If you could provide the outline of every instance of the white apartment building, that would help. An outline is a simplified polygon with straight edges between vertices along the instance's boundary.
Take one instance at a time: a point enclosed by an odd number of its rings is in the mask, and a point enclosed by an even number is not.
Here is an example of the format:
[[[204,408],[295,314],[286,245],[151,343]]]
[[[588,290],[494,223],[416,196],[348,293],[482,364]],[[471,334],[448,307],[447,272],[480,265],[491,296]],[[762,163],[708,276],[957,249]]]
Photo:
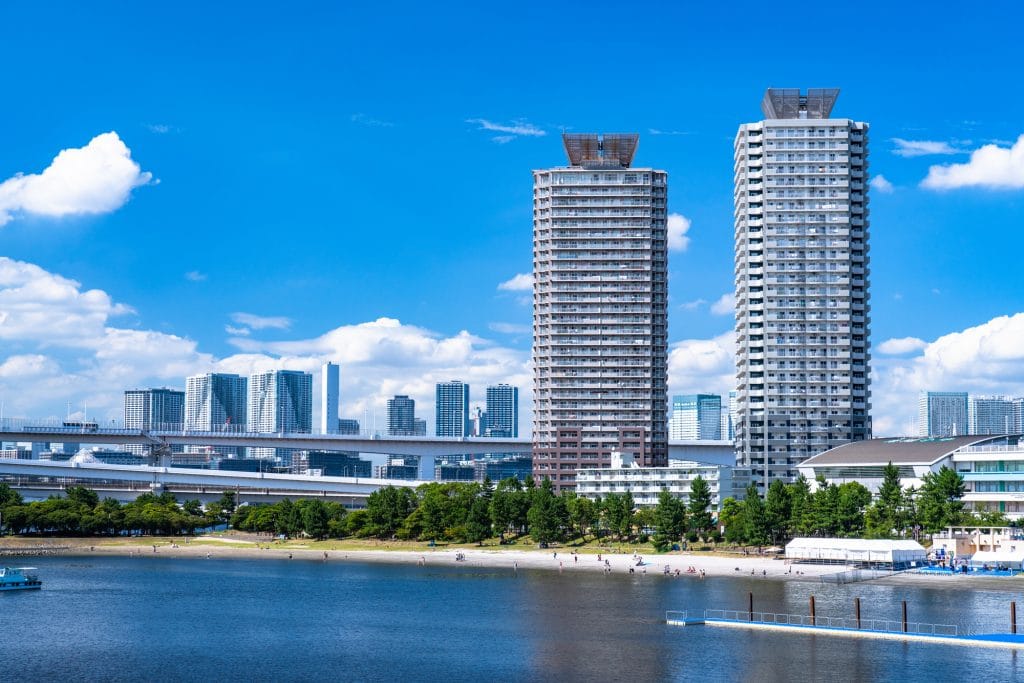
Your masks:
[[[312,433],[312,374],[298,371],[278,370],[250,375],[248,383],[247,426],[250,431],[264,433],[290,432],[295,433]],[[275,458],[285,465],[290,465],[291,449],[267,448],[249,448],[250,456],[258,458]]]
[[[191,376],[186,379],[184,429],[192,431],[220,431],[243,430],[246,424],[247,414],[247,379],[238,375],[221,373],[207,373]],[[224,456],[239,457],[244,454],[243,449],[237,447],[219,446],[212,449],[213,453]],[[207,452],[208,446],[189,446],[184,450],[193,454],[202,454]]]
[[[637,508],[656,507],[662,488],[667,489],[675,497],[688,503],[693,480],[699,475],[708,482],[712,495],[712,510],[720,510],[723,499],[731,497],[742,498],[744,490],[749,481],[749,471],[721,465],[672,460],[666,467],[642,467],[614,453],[611,468],[582,468],[577,470],[576,491],[578,495],[594,500],[605,497],[610,493],[618,494],[631,493]]]
[[[763,493],[772,479],[793,480],[803,460],[846,442],[868,439],[871,433],[869,372],[868,125],[845,118],[830,118],[838,89],[772,89],[767,90],[762,104],[765,120],[741,125],[735,139],[735,261],[737,373],[737,417],[735,427],[738,464],[752,469],[753,476]]]
[[[919,393],[918,408],[918,436],[937,437],[947,437],[971,434],[968,421],[968,394],[964,392],[935,392],[923,391]]]
[[[533,313],[534,417],[533,440],[534,477],[549,477],[557,490],[574,487],[577,468],[608,466],[613,450],[634,454],[645,465],[667,465],[667,173],[652,168],[632,168],[638,134],[564,134],[563,141],[570,165],[534,171],[534,306]]]

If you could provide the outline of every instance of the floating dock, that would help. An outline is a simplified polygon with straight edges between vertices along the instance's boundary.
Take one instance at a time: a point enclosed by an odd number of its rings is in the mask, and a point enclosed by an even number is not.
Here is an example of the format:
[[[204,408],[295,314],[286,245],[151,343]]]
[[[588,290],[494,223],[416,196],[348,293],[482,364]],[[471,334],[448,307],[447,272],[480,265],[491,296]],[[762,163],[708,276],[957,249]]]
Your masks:
[[[674,626],[709,626],[857,638],[935,643],[940,644],[995,648],[1024,649],[1024,634],[1007,633],[962,635],[958,633],[958,627],[951,625],[898,622],[883,620],[857,620],[841,618],[726,610],[701,610],[697,611],[670,611],[666,613],[666,624]]]

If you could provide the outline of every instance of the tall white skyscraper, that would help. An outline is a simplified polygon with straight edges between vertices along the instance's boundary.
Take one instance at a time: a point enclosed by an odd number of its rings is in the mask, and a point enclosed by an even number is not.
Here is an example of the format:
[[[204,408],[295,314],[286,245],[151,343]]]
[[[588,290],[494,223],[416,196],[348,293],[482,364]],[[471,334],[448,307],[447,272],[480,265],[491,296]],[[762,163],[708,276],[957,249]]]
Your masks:
[[[968,394],[964,392],[933,392],[923,391],[919,394],[918,417],[918,435],[924,437],[938,437],[961,436],[969,434],[968,411]]]
[[[1021,399],[1002,396],[980,396],[970,395],[968,402],[968,412],[969,434],[974,435],[1009,434],[1021,431],[1020,421]]]
[[[253,432],[272,433],[281,432],[312,433],[312,374],[298,371],[278,370],[254,374],[249,377],[247,416],[247,428]],[[277,458],[283,465],[290,465],[291,449],[261,448],[250,448],[250,456],[261,458]]]
[[[153,430],[180,430],[184,422],[185,393],[181,391],[164,388],[127,390],[124,393],[124,424],[126,429]],[[140,444],[130,444],[125,446],[126,451],[139,455],[150,454],[151,446]],[[174,445],[172,452],[183,452],[183,447]]]
[[[321,371],[321,390],[320,394],[321,402],[320,406],[321,414],[320,432],[324,434],[333,434],[338,432],[339,408],[339,365],[330,362],[322,364]]]
[[[673,396],[672,412],[669,422],[669,435],[671,440],[718,440],[722,438],[722,414],[721,397],[717,395],[698,394]]]
[[[186,381],[184,429],[192,431],[228,431],[234,429],[243,430],[246,424],[247,414],[247,378],[234,374],[209,373],[187,377]],[[240,456],[242,448],[219,446],[211,450],[221,455]],[[187,447],[187,452],[206,452],[207,447]]]
[[[657,169],[631,167],[639,138],[636,134],[564,134],[563,141],[570,165],[534,171],[533,310],[534,421],[533,438],[534,476],[550,478],[556,489],[575,488],[575,469],[610,464],[612,450],[631,454],[641,465],[667,465],[667,174]]]
[[[436,413],[435,430],[436,436],[453,437],[463,437],[471,435],[471,418],[469,410],[469,385],[457,380],[436,384],[436,402],[435,407]]]
[[[735,185],[737,396],[738,422],[735,426],[738,465],[752,468],[753,481],[764,491],[772,479],[795,480],[796,466],[806,458],[843,443],[870,438],[869,333],[868,124],[831,116],[838,89],[768,89],[761,104],[765,120],[740,125],[735,141]]]

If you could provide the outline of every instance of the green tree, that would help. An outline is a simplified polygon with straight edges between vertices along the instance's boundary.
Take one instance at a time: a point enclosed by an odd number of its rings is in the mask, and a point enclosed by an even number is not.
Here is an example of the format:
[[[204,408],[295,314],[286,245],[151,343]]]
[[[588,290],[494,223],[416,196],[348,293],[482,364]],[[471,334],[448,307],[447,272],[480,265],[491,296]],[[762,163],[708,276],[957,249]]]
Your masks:
[[[324,502],[319,499],[310,499],[303,508],[302,512],[304,532],[309,536],[318,540],[327,538],[330,519],[328,510]]]
[[[925,532],[934,533],[949,527],[961,524],[965,516],[963,499],[966,489],[963,477],[954,470],[944,466],[937,472],[929,472],[922,478],[922,486],[918,496],[917,504],[918,516]]]
[[[883,470],[883,480],[880,486],[877,499],[867,510],[865,514],[865,527],[867,536],[873,538],[889,538],[894,535],[903,536],[907,524],[906,505],[906,498],[899,474],[899,468],[889,462]]]
[[[657,505],[654,509],[654,524],[655,532],[652,538],[653,544],[660,553],[669,549],[673,543],[680,541],[687,526],[686,506],[677,498],[670,493],[667,488],[662,488],[659,496]]]
[[[724,528],[724,535],[726,542],[734,544],[744,543],[745,539],[746,526],[744,517],[745,509],[744,505],[734,498],[730,497],[722,501],[722,508],[718,516],[719,525]]]
[[[865,532],[865,510],[871,502],[871,493],[867,488],[858,482],[845,482],[837,487],[838,498],[837,515],[838,535],[845,537],[862,537]]]
[[[81,506],[90,510],[96,507],[99,503],[99,496],[95,491],[81,486],[73,486],[66,489],[65,493],[68,500],[79,506]]]
[[[744,535],[746,542],[760,545],[769,543],[770,529],[764,503],[761,498],[755,483],[751,483],[746,490],[743,506]]]
[[[711,512],[712,496],[710,485],[702,476],[699,475],[692,480],[687,509],[689,520],[689,531],[699,537],[704,539],[713,526],[713,516]]]
[[[23,505],[23,500],[20,494],[6,483],[4,482],[0,482],[0,510],[11,505]]]
[[[809,521],[812,517],[812,499],[809,483],[804,475],[800,474],[795,482],[788,487],[790,505],[787,523],[788,535],[793,536],[802,535],[810,533],[809,526]]]
[[[410,490],[404,487],[387,486],[371,493],[367,500],[367,524],[369,533],[381,538],[389,538],[394,536],[396,532],[415,507],[414,496]]]
[[[597,510],[594,501],[582,496],[578,496],[571,492],[563,495],[570,523],[576,535],[585,541],[587,531],[592,528],[597,519]]]
[[[780,479],[776,479],[771,482],[765,497],[764,510],[769,539],[773,543],[781,543],[788,535],[788,528],[792,510],[792,503],[788,487]]]
[[[489,502],[486,496],[482,494],[473,499],[466,523],[466,541],[480,544],[485,540],[491,536],[491,520],[489,512]]]
[[[534,489],[531,505],[528,512],[529,532],[532,539],[539,544],[545,544],[555,540],[558,536],[559,525],[558,505],[550,479],[545,478],[540,487]]]

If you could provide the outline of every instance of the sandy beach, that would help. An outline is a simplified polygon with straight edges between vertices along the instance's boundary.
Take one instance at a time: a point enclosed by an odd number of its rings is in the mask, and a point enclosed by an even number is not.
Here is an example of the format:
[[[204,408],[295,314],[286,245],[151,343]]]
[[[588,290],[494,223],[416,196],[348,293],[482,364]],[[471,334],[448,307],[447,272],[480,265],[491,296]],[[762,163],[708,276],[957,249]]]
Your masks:
[[[24,547],[26,556],[46,547],[60,547],[51,554],[72,557],[104,556],[193,558],[197,560],[216,559],[265,559],[326,562],[354,562],[505,569],[511,572],[522,570],[541,570],[567,573],[609,571],[613,574],[643,576],[664,576],[666,566],[671,576],[686,579],[717,578],[753,578],[772,581],[806,581],[821,583],[821,576],[846,571],[847,567],[831,565],[790,564],[773,556],[712,554],[701,552],[652,553],[636,555],[630,550],[597,554],[591,551],[574,555],[571,548],[536,550],[483,548],[355,549],[321,543],[315,549],[295,542],[285,544],[219,535],[195,537],[187,543],[182,539],[133,539],[133,543],[98,538],[93,545],[86,539],[1,539],[0,547],[6,558],[0,558],[1,565],[19,556],[11,550]],[[870,579],[871,583],[900,586],[927,587],[942,590],[987,590],[1005,592],[1024,592],[1024,578],[931,575],[904,572]]]

